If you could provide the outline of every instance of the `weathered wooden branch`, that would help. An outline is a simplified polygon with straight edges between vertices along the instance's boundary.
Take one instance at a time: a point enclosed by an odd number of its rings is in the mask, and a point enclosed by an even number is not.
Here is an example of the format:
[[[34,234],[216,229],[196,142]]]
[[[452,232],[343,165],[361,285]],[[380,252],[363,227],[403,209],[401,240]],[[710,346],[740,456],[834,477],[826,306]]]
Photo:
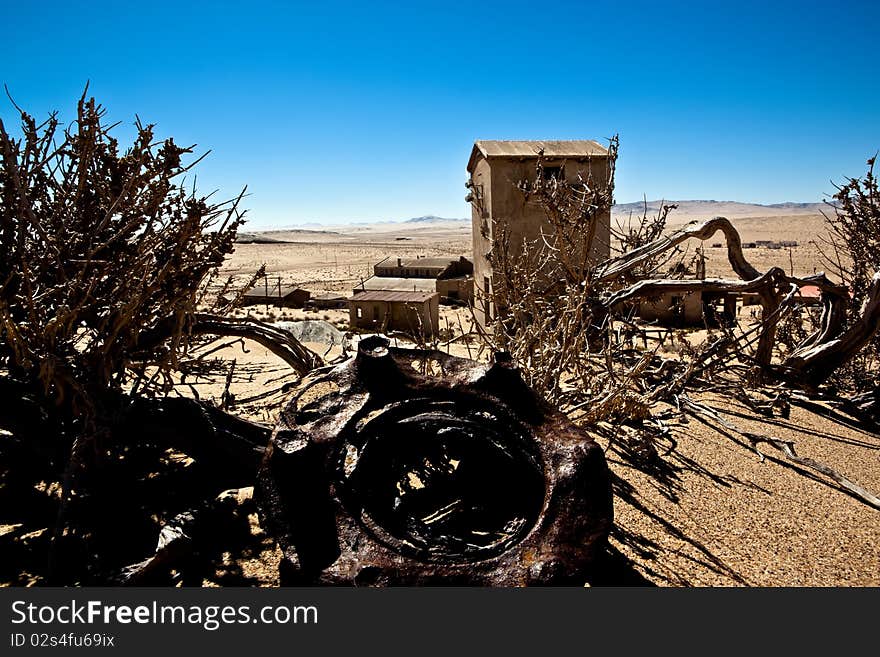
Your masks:
[[[610,259],[596,267],[594,282],[611,282],[641,264],[666,252],[689,239],[694,238],[704,241],[709,239],[719,230],[723,232],[727,241],[728,259],[735,273],[745,280],[752,280],[760,277],[760,272],[751,265],[745,258],[742,251],[742,243],[738,232],[727,218],[715,217],[703,222],[691,222],[680,229],[616,258]]]
[[[242,482],[247,482],[253,477],[262,458],[271,433],[270,427],[248,421],[201,402],[185,398],[149,399],[135,398],[113,428],[114,433],[120,441],[132,441],[163,444],[185,453],[196,460],[217,464],[221,469]]]
[[[839,367],[855,356],[880,330],[880,271],[874,276],[859,318],[835,339],[825,342],[814,341],[807,345],[793,351],[783,364],[783,369],[794,373],[800,379],[808,384],[817,385],[823,382]]]
[[[188,331],[191,336],[208,335],[240,337],[256,341],[277,355],[302,376],[325,363],[321,357],[307,348],[288,332],[252,318],[231,318],[196,312]],[[138,342],[138,346],[142,352],[148,353],[157,346],[174,335],[173,328],[176,318],[168,318],[157,324],[155,328],[142,334]]]
[[[106,418],[109,435],[120,444],[144,443],[166,445],[195,459],[216,464],[233,478],[244,481],[252,480],[272,432],[270,427],[246,420],[204,403],[186,398],[171,398],[155,399],[129,396],[113,391],[106,391],[101,403],[105,408],[113,409],[112,418]],[[36,402],[26,385],[7,376],[0,379],[0,428],[10,432],[35,452],[61,448],[56,434],[63,429],[55,416]]]
[[[167,585],[170,581],[170,572],[195,556],[200,556],[204,560],[209,559],[213,553],[220,552],[226,547],[216,540],[219,534],[231,542],[237,537],[230,535],[230,529],[247,530],[246,515],[252,505],[253,488],[249,487],[228,490],[196,507],[175,516],[163,524],[159,532],[157,543],[154,553],[145,560],[128,566],[108,577],[111,583],[126,586]]]
[[[690,292],[713,293],[733,293],[754,292],[773,287],[786,280],[783,270],[774,267],[752,280],[742,281],[728,279],[712,278],[700,280],[650,279],[643,280],[610,296],[602,305],[610,309],[618,305],[635,299],[648,298],[661,295],[668,292],[679,294]]]

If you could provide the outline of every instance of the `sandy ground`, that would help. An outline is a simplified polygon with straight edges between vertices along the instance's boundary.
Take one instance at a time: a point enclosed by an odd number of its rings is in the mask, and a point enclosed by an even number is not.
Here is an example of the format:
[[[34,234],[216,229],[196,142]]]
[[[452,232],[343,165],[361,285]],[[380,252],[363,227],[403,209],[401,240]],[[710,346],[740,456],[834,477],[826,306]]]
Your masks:
[[[615,487],[615,528],[610,543],[631,561],[635,570],[653,584],[679,586],[880,586],[880,551],[876,550],[880,532],[880,513],[845,492],[830,480],[785,460],[780,453],[764,446],[765,461],[736,434],[719,432],[697,420],[674,430],[677,445],[656,467],[639,470],[610,450],[605,452],[617,480]],[[793,441],[798,454],[820,460],[875,493],[880,490],[880,437],[840,419],[793,407],[789,419],[756,419],[747,409],[728,400],[710,397],[702,401],[727,410],[724,418],[743,429]]]
[[[767,446],[764,460],[736,434],[723,433],[697,420],[673,427],[674,444],[653,463],[639,465],[623,457],[620,440],[603,444],[615,481],[615,528],[611,538],[613,552],[622,557],[613,572],[598,575],[594,584],[651,584],[671,586],[880,586],[880,512],[855,499],[830,480],[788,462]],[[274,238],[292,240],[288,244],[240,245],[226,263],[226,273],[245,276],[265,262],[270,274],[317,291],[349,291],[359,277],[369,275],[371,264],[387,256],[470,255],[470,224],[451,223],[426,227],[387,226],[330,229],[323,233],[271,233]],[[831,410],[820,413],[793,406],[790,418],[754,419],[754,415],[729,399],[708,397],[702,400],[726,411],[725,418],[741,427],[794,442],[797,452],[828,464],[875,494],[880,493],[880,437]],[[818,261],[816,247],[810,243],[821,233],[822,215],[787,213],[772,217],[734,217],[744,240],[797,239],[800,245],[791,250],[750,249],[745,254],[759,270],[776,264],[799,274],[811,274]],[[278,384],[285,367],[262,347],[237,345],[226,350],[240,363],[233,387],[240,401]],[[264,554],[238,566],[260,584],[274,585],[278,555],[267,538]],[[309,312],[255,307],[248,311],[264,319],[325,319],[343,328],[348,311]],[[707,247],[709,275],[728,275],[724,250]],[[275,410],[268,410],[264,401],[240,404],[238,411],[271,423]],[[466,329],[469,318],[467,311],[445,309],[443,314]],[[205,381],[202,394],[218,396],[217,386]],[[449,347],[455,354],[468,355],[465,345]]]

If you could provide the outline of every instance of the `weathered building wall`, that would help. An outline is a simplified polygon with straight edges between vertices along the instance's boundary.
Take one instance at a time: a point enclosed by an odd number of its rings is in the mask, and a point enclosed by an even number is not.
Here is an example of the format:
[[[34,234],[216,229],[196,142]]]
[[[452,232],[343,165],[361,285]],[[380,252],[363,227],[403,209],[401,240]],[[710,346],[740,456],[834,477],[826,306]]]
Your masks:
[[[443,297],[469,302],[473,300],[474,279],[470,276],[461,276],[456,278],[438,279],[436,282],[436,291]]]
[[[353,296],[349,301],[350,327],[378,331],[399,331],[415,335],[423,334],[426,338],[434,336],[439,332],[439,295],[434,294],[423,302],[403,301],[388,301],[371,298],[368,292]]]
[[[475,186],[473,192],[481,202],[472,204],[472,233],[474,276],[474,307],[476,318],[481,324],[485,325],[487,315],[491,316],[492,310],[486,297],[487,287],[491,287],[491,268],[486,257],[491,247],[492,231],[491,211],[493,197],[489,161],[481,157],[476,163],[471,174],[471,180]]]
[[[639,305],[639,316],[646,321],[657,321],[664,325],[673,326],[698,325],[703,323],[703,309],[702,296],[698,291],[682,294],[665,293],[657,297],[642,299]]]
[[[540,240],[542,232],[552,232],[552,227],[541,207],[533,202],[526,203],[522,194],[515,186],[520,180],[534,180],[536,176],[536,158],[479,157],[474,164],[471,179],[482,196],[483,213],[472,203],[472,228],[474,252],[474,283],[476,299],[475,308],[478,321],[485,325],[487,312],[492,315],[495,311],[481,300],[482,290],[488,285],[491,291],[492,272],[486,256],[491,248],[492,241],[505,226],[511,237],[511,254],[518,255],[524,242]],[[568,182],[577,182],[579,173],[585,180],[591,173],[594,180],[604,182],[607,178],[607,157],[579,158],[547,159],[544,167],[564,166],[564,176]],[[606,260],[610,254],[610,209],[599,216],[592,247],[591,262]]]

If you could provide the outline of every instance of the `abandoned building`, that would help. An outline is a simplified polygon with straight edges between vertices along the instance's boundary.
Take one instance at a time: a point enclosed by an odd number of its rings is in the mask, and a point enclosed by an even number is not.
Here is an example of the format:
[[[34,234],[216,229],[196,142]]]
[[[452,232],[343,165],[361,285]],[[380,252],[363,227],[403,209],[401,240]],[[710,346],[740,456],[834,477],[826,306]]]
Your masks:
[[[450,278],[454,277],[472,275],[474,270],[473,265],[466,257],[460,256],[459,258],[441,257],[419,257],[412,259],[405,259],[388,257],[374,265],[374,275],[378,277],[425,278]]]
[[[468,185],[471,190],[468,198],[472,206],[472,219],[475,292],[479,297],[475,307],[476,318],[483,325],[490,321],[494,311],[489,300],[492,289],[492,271],[487,256],[492,247],[493,239],[502,224],[509,235],[513,254],[527,240],[534,240],[550,230],[550,225],[540,206],[524,203],[522,195],[514,186],[518,181],[534,179],[539,152],[543,151],[545,172],[572,181],[591,175],[596,179],[604,180],[608,170],[608,151],[594,140],[558,141],[510,141],[478,140],[474,144],[467,167],[470,178]],[[593,245],[592,260],[597,261],[608,259],[610,251],[610,210],[601,216]]]
[[[463,256],[456,259],[447,257],[405,259],[388,257],[374,265],[374,276],[364,281],[356,287],[355,292],[366,290],[435,291],[443,298],[469,302],[473,297],[473,263]]]
[[[302,308],[309,301],[310,291],[290,285],[283,285],[280,279],[273,281],[267,278],[258,282],[244,293],[241,304],[243,306],[263,304],[289,308]]]
[[[709,293],[691,291],[686,293],[677,293],[669,292],[653,297],[646,297],[639,302],[638,315],[642,320],[672,327],[701,326],[715,327],[735,323],[739,294]]]
[[[382,290],[393,291],[436,292],[436,284],[434,280],[426,278],[379,277],[377,276],[371,276],[356,285],[352,292],[355,296],[358,292]]]
[[[646,297],[640,301],[638,312],[641,319],[650,322],[656,322],[662,325],[694,325],[702,322],[703,314],[702,298],[698,291],[686,294],[679,294],[667,293],[654,297]]]
[[[325,292],[312,295],[305,307],[318,310],[339,309],[345,309],[348,305],[348,298],[344,293],[336,292]]]
[[[397,331],[416,336],[432,337],[437,335],[439,330],[439,294],[435,291],[412,291],[366,290],[357,292],[348,300],[351,328],[365,329],[378,332]]]

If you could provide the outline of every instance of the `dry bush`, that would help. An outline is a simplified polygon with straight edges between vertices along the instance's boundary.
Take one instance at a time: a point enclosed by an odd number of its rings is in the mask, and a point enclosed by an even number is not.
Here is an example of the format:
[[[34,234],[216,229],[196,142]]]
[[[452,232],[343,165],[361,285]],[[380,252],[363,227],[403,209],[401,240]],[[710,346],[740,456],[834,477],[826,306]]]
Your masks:
[[[630,214],[625,221],[618,220],[611,227],[610,253],[617,255],[625,255],[660,238],[665,230],[669,214],[678,208],[678,204],[668,204],[664,201],[660,201],[660,208],[657,214],[653,216],[648,215],[648,205],[646,197],[643,201],[643,210],[641,215]],[[676,269],[676,265],[680,264],[681,249],[676,247],[643,262],[628,275],[634,280],[660,275]]]
[[[874,171],[875,157],[867,161],[867,171],[864,178],[849,178],[841,185],[836,187],[837,191],[832,197],[829,213],[825,215],[827,233],[822,250],[822,257],[826,267],[848,287],[850,293],[847,311],[847,319],[850,324],[857,320],[869,298],[873,279],[880,269],[880,191]],[[880,337],[874,336],[864,347],[834,373],[831,380],[839,389],[863,391],[877,387],[880,367]]]
[[[208,335],[255,339],[281,357],[299,375],[323,362],[287,333],[247,317],[228,317],[253,280],[238,288],[232,279],[218,280],[218,270],[233,247],[244,214],[238,208],[243,195],[218,203],[186,187],[184,176],[199,160],[185,161],[193,149],[155,138],[153,126],[136,121],[134,143],[123,149],[104,122],[105,109],[83,94],[74,121],[64,128],[55,113],[41,123],[20,109],[20,132],[0,123],[0,357],[0,428],[12,437],[0,444],[1,507],[32,528],[47,528],[48,543],[22,548],[46,581],[65,584],[87,581],[106,582],[114,570],[142,554],[144,530],[167,510],[164,490],[174,490],[172,508],[215,498],[218,491],[252,476],[268,438],[269,428],[224,413],[236,399],[229,389],[236,366],[205,357],[219,348],[194,355]],[[220,374],[227,375],[221,409],[186,396],[167,397],[189,378]],[[198,466],[182,484],[167,454],[186,455]],[[33,499],[38,482],[61,493],[48,499]],[[149,530],[147,544],[157,542]]]
[[[547,229],[535,241],[516,241],[503,224],[498,226],[488,259],[493,269],[491,301],[498,317],[489,340],[492,349],[508,351],[521,366],[529,383],[556,404],[563,406],[581,401],[583,388],[597,376],[597,367],[590,357],[592,342],[604,339],[603,334],[608,328],[605,315],[595,303],[599,293],[592,283],[592,271],[596,261],[595,244],[599,221],[613,203],[614,175],[618,144],[615,137],[610,144],[606,177],[597,180],[592,174],[573,183],[545,175],[543,154],[539,154],[535,180],[519,182],[524,202],[539,204],[547,218]]]
[[[27,382],[74,417],[92,420],[106,391],[123,389],[150,367],[155,372],[151,382],[171,381],[171,373],[191,346],[190,324],[225,256],[231,252],[244,214],[238,210],[241,196],[219,204],[184,187],[184,175],[197,161],[185,162],[193,147],[180,147],[172,139],[156,140],[153,126],[137,121],[134,142],[123,150],[103,120],[106,110],[84,95],[78,102],[76,119],[63,129],[55,113],[41,123],[21,110],[20,137],[14,138],[0,120],[0,250],[5,255],[0,262],[0,360],[14,378]],[[168,339],[144,351],[143,335],[160,328]]]

